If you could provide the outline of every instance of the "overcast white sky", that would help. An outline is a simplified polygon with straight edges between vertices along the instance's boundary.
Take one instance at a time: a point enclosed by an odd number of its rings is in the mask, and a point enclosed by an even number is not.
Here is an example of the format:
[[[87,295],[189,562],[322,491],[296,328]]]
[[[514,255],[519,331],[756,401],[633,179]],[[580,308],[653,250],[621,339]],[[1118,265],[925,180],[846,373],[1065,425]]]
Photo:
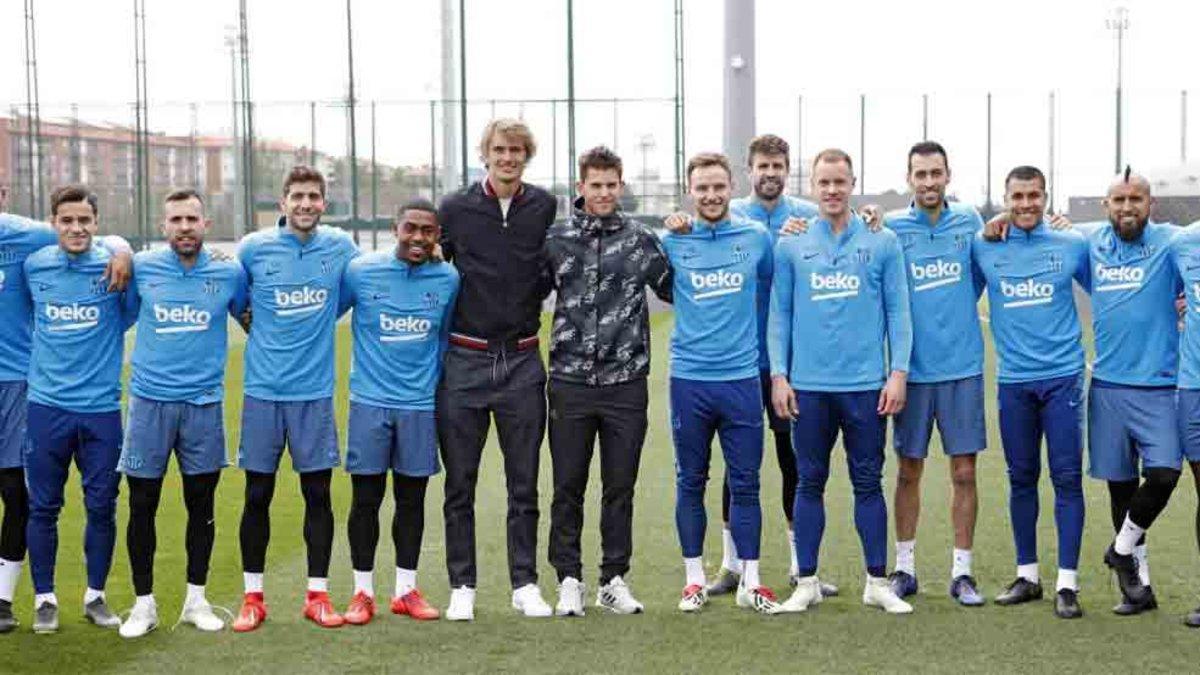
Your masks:
[[[981,200],[985,183],[984,91],[994,91],[993,188],[998,196],[1003,173],[1017,162],[1046,165],[1049,153],[1048,92],[1058,90],[1057,161],[1061,194],[1099,191],[1112,171],[1115,40],[1105,23],[1117,3],[1101,0],[899,1],[842,1],[757,0],[758,128],[797,140],[797,95],[805,95],[803,153],[838,144],[858,155],[858,93],[868,95],[866,190],[903,188],[904,150],[921,135],[921,93],[931,95],[931,135],[949,147],[957,192],[965,199]],[[252,83],[260,135],[308,143],[307,105],[265,105],[269,101],[335,100],[346,95],[345,3],[340,0],[250,0]],[[1200,158],[1200,60],[1195,49],[1200,3],[1192,0],[1132,0],[1126,44],[1127,158],[1142,169],[1175,165],[1180,155],[1180,89],[1192,89],[1188,158]],[[43,115],[66,115],[68,102],[77,101],[86,119],[129,122],[134,89],[131,0],[36,0]],[[206,102],[198,111],[200,132],[225,133],[229,127],[230,65],[223,28],[236,21],[236,0],[147,0],[149,84],[152,126],[183,133],[191,123],[186,101]],[[466,0],[469,98],[563,98],[566,90],[565,0]],[[576,0],[576,87],[578,98],[669,98],[672,94],[672,0]],[[407,100],[440,97],[440,0],[354,0],[356,73],[360,99]],[[686,0],[687,150],[720,149],[723,0]],[[641,169],[637,140],[650,133],[657,143],[645,163],[669,173],[672,136],[670,103],[621,104],[614,123],[612,104],[579,105],[577,144],[615,143],[636,175]],[[389,105],[378,108],[379,157],[393,163],[425,164],[430,156],[428,105]],[[0,12],[0,106],[24,102],[22,0],[3,0]],[[566,174],[565,106],[559,110],[557,163],[553,161],[549,105],[499,106],[497,112],[526,115],[545,148],[530,173],[545,179]],[[326,106],[318,113],[318,148],[338,152],[345,147],[344,111]],[[369,112],[360,112],[359,153],[369,152]],[[472,137],[492,111],[483,103],[471,109]]]

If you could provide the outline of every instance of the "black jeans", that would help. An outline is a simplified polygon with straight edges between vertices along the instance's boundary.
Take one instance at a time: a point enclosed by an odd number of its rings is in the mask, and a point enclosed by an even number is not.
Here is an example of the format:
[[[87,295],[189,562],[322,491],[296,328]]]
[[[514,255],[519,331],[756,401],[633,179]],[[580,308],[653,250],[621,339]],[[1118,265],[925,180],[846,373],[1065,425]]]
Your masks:
[[[507,540],[510,580],[514,589],[536,581],[537,522],[539,517],[537,485],[541,445],[546,426],[545,371],[537,349],[521,352],[487,352],[451,345],[446,353],[443,378],[437,394],[437,421],[440,449],[445,471],[445,496],[444,507],[447,565],[451,587],[472,586],[477,584],[474,501],[480,463],[492,416],[495,420],[504,464],[508,496],[507,515]]]
[[[554,478],[549,557],[560,581],[567,577],[582,579],[580,536],[584,514],[584,498],[596,437],[599,436],[602,491],[600,521],[602,552],[600,583],[605,584],[614,577],[628,574],[632,548],[632,524],[634,492],[647,425],[648,383],[644,379],[608,386],[590,386],[553,380],[548,385],[549,415],[549,436]]]

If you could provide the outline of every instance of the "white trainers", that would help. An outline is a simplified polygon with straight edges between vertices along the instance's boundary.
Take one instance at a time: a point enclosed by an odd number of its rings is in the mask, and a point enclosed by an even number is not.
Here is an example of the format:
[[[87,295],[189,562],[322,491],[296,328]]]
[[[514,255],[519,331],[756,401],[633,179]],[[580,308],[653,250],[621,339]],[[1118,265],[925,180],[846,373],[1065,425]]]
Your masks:
[[[751,589],[747,588],[744,584],[739,584],[736,594],[736,603],[738,607],[750,608],[759,613],[766,614],[775,614],[780,612],[780,606],[773,592],[770,588],[763,586]]]
[[[608,583],[600,588],[597,593],[596,604],[618,614],[638,614],[644,612],[644,606],[632,594],[628,586],[620,576],[615,576]]]
[[[679,610],[687,613],[697,612],[703,608],[708,602],[708,591],[704,586],[697,584],[691,584],[684,588],[681,599],[678,605]]]
[[[128,618],[119,626],[119,634],[124,638],[135,638],[144,636],[156,628],[158,624],[157,607],[151,599],[149,602],[136,602]]]
[[[474,621],[474,609],[476,589],[466,586],[461,586],[452,590],[449,605],[445,613],[445,618],[449,621]]]
[[[585,585],[574,577],[567,577],[559,585],[557,606],[554,613],[558,616],[584,616],[584,601]]]
[[[533,618],[549,617],[553,615],[553,609],[545,602],[537,585],[531,583],[514,590],[512,597],[512,607],[526,617]]]
[[[794,613],[806,611],[812,605],[821,602],[820,581],[815,575],[797,579],[796,587],[789,599],[780,605],[779,612],[784,613]]]
[[[224,628],[224,621],[215,614],[212,605],[204,598],[185,601],[179,622],[190,624],[202,631],[209,632],[218,632]]]
[[[863,590],[863,603],[868,606],[878,607],[890,614],[908,614],[913,612],[913,607],[897,596],[886,577],[874,577],[868,576]]]

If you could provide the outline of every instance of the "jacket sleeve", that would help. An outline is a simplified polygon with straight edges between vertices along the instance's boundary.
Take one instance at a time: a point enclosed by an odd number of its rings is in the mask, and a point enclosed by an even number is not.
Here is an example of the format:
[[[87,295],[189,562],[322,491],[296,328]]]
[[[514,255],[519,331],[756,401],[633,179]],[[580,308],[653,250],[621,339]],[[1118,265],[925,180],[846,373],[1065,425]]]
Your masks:
[[[790,353],[793,325],[794,281],[793,259],[789,254],[789,246],[782,242],[774,248],[773,259],[773,276],[770,287],[770,305],[767,328],[767,345],[771,376],[779,375],[788,376],[790,369]]]
[[[643,248],[647,257],[648,265],[646,278],[647,284],[659,299],[669,303],[673,303],[673,270],[664,248],[658,237],[651,230],[643,229],[642,234]]]
[[[452,262],[455,254],[452,237],[454,210],[449,196],[442,200],[437,212],[437,217],[440,228],[441,234],[439,238],[439,245],[441,246],[443,259],[448,262]]]
[[[893,236],[886,241],[883,262],[883,289],[890,361],[890,371],[908,371],[909,367],[913,340],[908,288],[903,256],[898,240]]]

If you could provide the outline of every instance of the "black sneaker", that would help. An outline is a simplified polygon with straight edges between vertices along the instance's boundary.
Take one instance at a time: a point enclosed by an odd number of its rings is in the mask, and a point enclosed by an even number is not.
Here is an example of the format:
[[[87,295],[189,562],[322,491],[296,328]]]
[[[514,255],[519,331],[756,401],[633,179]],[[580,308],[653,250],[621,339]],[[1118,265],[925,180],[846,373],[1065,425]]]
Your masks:
[[[1193,610],[1185,617],[1184,622],[1186,626],[1193,628],[1200,628],[1200,605],[1197,608]]]
[[[57,632],[59,627],[58,612],[58,606],[50,602],[46,601],[36,608],[34,621],[32,627],[33,632],[39,634],[48,634]]]
[[[741,575],[723,567],[718,574],[718,578],[707,586],[707,592],[710,596],[730,594],[736,591],[740,583]]]
[[[996,597],[996,603],[1003,606],[1019,604],[1043,599],[1043,589],[1040,583],[1036,583],[1022,577],[1017,577],[1001,594]]]
[[[4,600],[0,600],[0,634],[7,633],[15,629],[19,624],[13,613],[11,601]]]
[[[1082,617],[1083,611],[1079,603],[1077,590],[1071,589],[1061,589],[1056,593],[1055,610],[1055,615],[1060,618],[1065,619],[1073,619]]]
[[[1112,608],[1114,613],[1121,616],[1129,616],[1139,614],[1146,611],[1154,610],[1158,608],[1156,598],[1151,587],[1147,584],[1148,599],[1145,603],[1139,604],[1133,602],[1126,596],[1122,595],[1121,602]]]
[[[902,599],[916,594],[919,588],[917,578],[913,575],[906,572],[897,570],[893,572],[889,575],[888,580],[892,590],[896,596]]]
[[[1149,595],[1148,588],[1142,584],[1137,569],[1136,559],[1131,555],[1122,555],[1116,552],[1114,547],[1111,543],[1104,555],[1104,563],[1115,572],[1121,592],[1125,598],[1137,605],[1143,605],[1148,601]]]

